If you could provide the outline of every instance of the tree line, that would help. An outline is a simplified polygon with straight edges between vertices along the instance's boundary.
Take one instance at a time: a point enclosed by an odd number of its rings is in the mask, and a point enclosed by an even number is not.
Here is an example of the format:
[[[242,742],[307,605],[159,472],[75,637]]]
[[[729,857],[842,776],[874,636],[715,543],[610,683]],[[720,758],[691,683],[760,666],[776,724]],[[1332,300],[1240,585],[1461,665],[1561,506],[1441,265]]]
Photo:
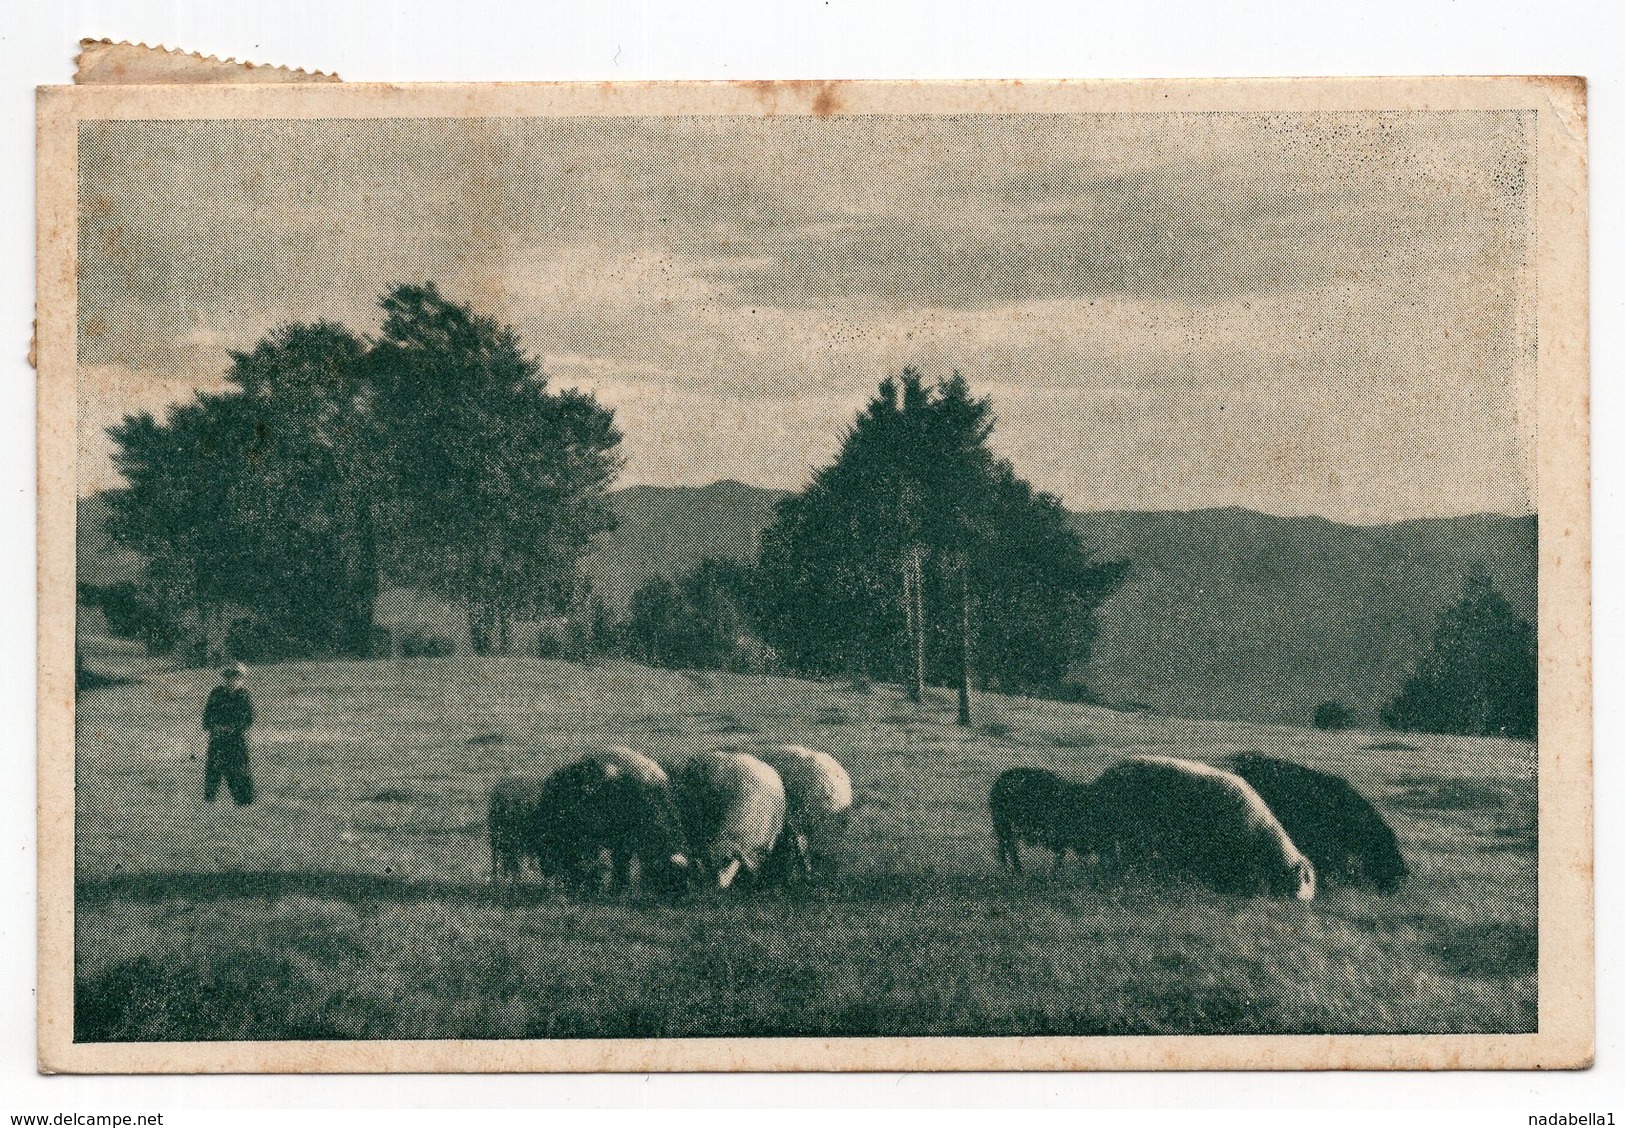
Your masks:
[[[141,412],[108,429],[127,489],[111,494],[108,533],[146,561],[140,583],[83,592],[117,630],[208,660],[226,649],[248,658],[364,656],[376,649],[374,611],[385,584],[427,592],[461,609],[475,651],[507,650],[520,620],[567,620],[566,638],[544,634],[542,645],[573,653],[622,653],[656,664],[732,666],[899,682],[918,700],[929,682],[959,686],[963,712],[972,684],[1013,692],[1054,688],[1088,651],[1096,608],[1123,575],[1123,565],[1092,562],[1057,499],[1034,489],[990,450],[993,410],[958,374],[930,384],[913,368],[884,381],[844,436],[837,456],[802,493],[784,500],[754,562],[705,561],[687,575],[645,584],[620,620],[607,611],[579,567],[594,538],[615,526],[606,495],[622,464],[613,413],[585,393],[553,390],[513,329],[444,297],[431,284],[395,286],[380,297],[381,327],[370,337],[331,322],[285,324],[230,360],[224,392],[201,393],[160,418]]]
[[[1476,561],[1464,575],[1461,599],[1438,612],[1430,640],[1419,651],[1397,694],[1382,705],[1376,718],[1383,727],[1403,731],[1534,739],[1538,732],[1538,637],[1534,626],[1521,616],[1495,587],[1486,565]],[[1355,727],[1356,716],[1339,701],[1326,701],[1317,706],[1311,719],[1315,727],[1330,730]]]
[[[750,566],[710,560],[677,580],[655,577],[635,593],[623,631],[635,657],[667,664],[751,666],[764,661],[803,675],[898,683],[918,702],[929,684],[954,687],[965,718],[972,688],[1012,693],[1077,694],[1069,676],[1086,661],[1094,639],[1096,611],[1127,574],[1127,563],[1094,561],[1058,499],[1035,489],[989,448],[995,422],[990,401],[974,396],[961,374],[930,383],[914,368],[884,381],[846,432],[833,463],[815,472],[808,488],[783,500]]]
[[[1058,499],[1031,486],[990,446],[997,418],[959,373],[931,382],[913,368],[883,380],[843,435],[834,460],[782,502],[752,561],[704,560],[684,575],[648,580],[618,617],[593,590],[580,565],[595,538],[616,524],[607,496],[622,465],[614,413],[581,391],[554,391],[513,330],[426,285],[397,285],[380,297],[381,329],[369,337],[332,322],[283,324],[246,352],[231,352],[225,392],[202,393],[159,418],[140,412],[108,430],[127,489],[110,494],[109,535],[146,561],[140,581],[80,593],[106,612],[111,629],[160,650],[191,650],[194,659],[368,656],[376,651],[375,606],[386,585],[427,592],[459,608],[476,652],[511,650],[516,623],[543,619],[563,629],[538,635],[540,651],[578,658],[617,654],[655,665],[727,668],[898,683],[918,702],[930,684],[955,688],[966,724],[972,690],[1083,697],[1072,675],[1089,660],[1098,609],[1126,578],[1128,562],[1095,560]],[[1391,727],[1533,735],[1534,637],[1485,578],[1471,578],[1464,603],[1443,613],[1431,648],[1381,720]],[[1316,710],[1315,723],[1334,728],[1352,719],[1333,701]]]

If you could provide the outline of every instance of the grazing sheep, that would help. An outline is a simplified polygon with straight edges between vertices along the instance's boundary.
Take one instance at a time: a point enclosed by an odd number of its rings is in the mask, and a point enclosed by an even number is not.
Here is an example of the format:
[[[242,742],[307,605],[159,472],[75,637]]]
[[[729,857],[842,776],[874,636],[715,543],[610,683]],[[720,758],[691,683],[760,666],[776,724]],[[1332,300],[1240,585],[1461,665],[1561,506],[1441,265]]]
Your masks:
[[[632,775],[647,786],[669,787],[669,776],[659,763],[645,754],[623,745],[615,745],[591,754],[591,758],[605,764],[613,764]]]
[[[754,878],[774,851],[786,829],[786,791],[778,772],[757,757],[738,751],[704,753],[692,759],[678,774],[673,784],[678,811],[697,860],[707,867],[719,888],[727,888],[742,872]],[[798,849],[797,837],[792,830],[790,849]]]
[[[543,869],[541,836],[536,832],[542,806],[543,780],[522,778],[509,778],[498,781],[491,790],[488,805],[488,826],[493,880],[512,881],[521,876],[526,863],[533,863]]]
[[[1385,894],[1397,890],[1409,872],[1392,829],[1370,802],[1341,777],[1259,753],[1243,753],[1230,758],[1226,766],[1249,783],[1268,804],[1296,845],[1313,861],[1320,879],[1355,884],[1369,884]]]
[[[761,751],[760,757],[779,773],[786,793],[787,821],[802,837],[809,865],[816,869],[825,869],[832,865],[849,822],[854,802],[851,778],[844,768],[831,754],[795,745],[783,745]]]
[[[1192,761],[1152,756],[1130,758],[1108,769],[1090,788],[1099,842],[1115,867],[1146,865],[1174,874],[1188,875],[1222,892],[1244,895],[1263,894],[1309,900],[1316,894],[1315,865],[1297,847],[1263,799],[1246,781],[1231,773]]]
[[[1046,770],[1026,767],[1010,769],[999,776],[990,790],[989,807],[998,848],[1000,866],[1018,874],[1023,870],[1018,845],[1023,841],[1049,848],[1055,855],[1055,867],[1059,869],[1068,850],[1083,858],[1095,852],[1091,788]]]
[[[610,856],[614,884],[621,887],[629,883],[634,859],[645,882],[663,892],[676,892],[688,883],[689,868],[688,851],[667,785],[647,782],[613,762],[590,757],[555,771],[543,781],[504,780],[493,789],[490,806],[490,830],[494,878],[516,879],[527,860],[534,860],[542,873],[584,888],[596,879],[604,853]]]

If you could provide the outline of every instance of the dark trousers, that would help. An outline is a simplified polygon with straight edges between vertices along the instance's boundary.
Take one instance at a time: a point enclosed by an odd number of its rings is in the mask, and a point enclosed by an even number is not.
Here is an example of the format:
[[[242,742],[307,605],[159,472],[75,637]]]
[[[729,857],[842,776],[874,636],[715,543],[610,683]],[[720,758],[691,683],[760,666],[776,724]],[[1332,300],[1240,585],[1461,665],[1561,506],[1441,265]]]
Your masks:
[[[254,801],[254,786],[246,744],[241,736],[211,738],[206,759],[204,799],[212,802],[223,777],[235,802],[240,806],[246,806]]]

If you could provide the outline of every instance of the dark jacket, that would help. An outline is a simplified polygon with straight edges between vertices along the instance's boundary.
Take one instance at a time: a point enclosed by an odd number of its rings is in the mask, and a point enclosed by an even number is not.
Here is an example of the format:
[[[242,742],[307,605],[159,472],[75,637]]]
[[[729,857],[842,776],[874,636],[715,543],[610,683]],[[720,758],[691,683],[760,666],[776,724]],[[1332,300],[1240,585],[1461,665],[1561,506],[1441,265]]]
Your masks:
[[[229,687],[222,685],[216,687],[209,696],[203,716],[203,725],[210,733],[211,744],[228,742],[241,743],[247,730],[254,722],[254,711],[251,699],[246,689]]]

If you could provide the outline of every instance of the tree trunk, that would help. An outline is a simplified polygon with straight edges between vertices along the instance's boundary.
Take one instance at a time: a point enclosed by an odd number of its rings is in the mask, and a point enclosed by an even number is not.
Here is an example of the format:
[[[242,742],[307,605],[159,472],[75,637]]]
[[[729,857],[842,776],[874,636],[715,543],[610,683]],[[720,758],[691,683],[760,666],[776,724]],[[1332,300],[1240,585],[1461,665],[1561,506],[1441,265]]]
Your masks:
[[[957,724],[968,727],[971,723],[970,712],[970,686],[972,675],[971,632],[971,610],[968,557],[962,552],[959,561],[960,597],[960,650]]]
[[[923,627],[919,594],[919,561],[917,548],[910,548],[902,562],[903,596],[907,634],[905,659],[904,682],[910,700],[917,704],[923,703]]]
[[[348,631],[341,644],[349,655],[357,657],[373,657],[374,619],[379,588],[376,536],[374,518],[370,501],[364,501],[357,507],[356,549],[350,572],[350,600]]]
[[[910,672],[912,653],[912,644],[914,629],[912,591],[912,573],[906,556],[901,563],[902,601],[905,614],[905,650],[901,680],[911,700],[919,702]]]
[[[489,608],[477,599],[469,599],[467,603],[467,617],[471,648],[476,655],[485,655],[492,652],[492,627]]]
[[[926,627],[923,594],[923,566],[921,550],[917,544],[911,551],[911,562],[913,582],[913,616],[915,628],[912,644],[913,652],[913,677],[917,695],[916,700],[924,701],[925,647]]]
[[[195,603],[195,612],[199,632],[196,650],[196,665],[200,668],[207,666],[211,662],[212,630],[208,603],[198,599]]]

